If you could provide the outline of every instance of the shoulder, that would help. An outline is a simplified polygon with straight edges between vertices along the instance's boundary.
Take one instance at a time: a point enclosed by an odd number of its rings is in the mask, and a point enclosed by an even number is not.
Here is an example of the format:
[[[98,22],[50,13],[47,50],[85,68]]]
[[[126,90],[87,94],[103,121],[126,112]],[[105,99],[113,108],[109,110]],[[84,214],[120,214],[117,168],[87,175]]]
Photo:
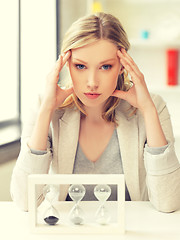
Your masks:
[[[78,109],[75,107],[71,108],[68,107],[61,109],[56,109],[53,115],[52,119],[54,120],[58,120],[63,119],[61,120],[68,122],[73,120],[71,119],[73,119],[79,118],[80,113]]]
[[[131,118],[132,118],[136,115],[134,114],[132,114],[136,109],[133,107],[126,101],[122,99],[121,99],[118,105],[115,110],[116,114],[117,121],[120,118],[124,118],[128,120]]]
[[[159,95],[158,94],[150,93],[152,99],[155,105],[158,112],[160,112],[166,107],[166,103],[163,98]]]

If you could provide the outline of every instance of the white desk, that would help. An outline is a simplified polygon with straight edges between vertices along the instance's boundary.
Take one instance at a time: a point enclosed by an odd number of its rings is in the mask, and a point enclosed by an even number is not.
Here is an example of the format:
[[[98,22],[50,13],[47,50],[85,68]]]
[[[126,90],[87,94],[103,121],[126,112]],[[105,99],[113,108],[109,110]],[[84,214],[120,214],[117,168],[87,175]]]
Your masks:
[[[7,240],[11,240],[15,239],[22,240],[57,240],[61,239],[66,240],[102,240],[100,239],[107,240],[145,240],[180,240],[180,211],[168,214],[159,212],[154,209],[149,202],[126,202],[126,234],[124,235],[84,235],[52,235],[34,234],[30,233],[29,228],[29,216],[27,212],[22,212],[15,206],[13,202],[0,202],[0,239]]]

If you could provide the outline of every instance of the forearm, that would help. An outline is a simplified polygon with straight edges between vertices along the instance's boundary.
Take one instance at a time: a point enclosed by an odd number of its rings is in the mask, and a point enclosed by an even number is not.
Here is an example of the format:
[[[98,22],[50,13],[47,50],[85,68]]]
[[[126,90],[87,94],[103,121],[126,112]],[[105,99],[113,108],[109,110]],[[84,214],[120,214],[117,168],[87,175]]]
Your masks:
[[[145,124],[147,138],[147,142],[149,147],[161,147],[168,144],[166,139],[160,123],[159,117],[155,106],[152,103],[152,105],[148,110],[143,113]]]
[[[180,201],[179,203],[180,195],[180,165],[174,150],[174,146],[172,144],[168,144],[167,150],[160,154],[153,155],[145,149],[144,154],[144,159],[146,171],[146,183],[148,188],[149,198],[151,202],[159,211],[166,212],[171,212],[177,210],[180,206]]]
[[[52,112],[43,107],[41,107],[37,117],[35,125],[30,139],[28,143],[28,145],[31,149],[40,150],[46,150],[47,148],[47,143],[49,128],[51,120],[52,114]]]
[[[48,173],[51,161],[51,152],[46,153],[48,154],[42,155],[35,155],[28,151],[29,152],[22,151],[17,160],[15,167],[14,167],[11,179],[10,190],[12,199],[17,205],[21,209],[25,211],[28,211],[28,190],[27,192],[28,186],[28,176],[31,174],[46,174]],[[38,199],[37,204],[41,200],[42,186],[38,186],[37,193],[37,197]]]

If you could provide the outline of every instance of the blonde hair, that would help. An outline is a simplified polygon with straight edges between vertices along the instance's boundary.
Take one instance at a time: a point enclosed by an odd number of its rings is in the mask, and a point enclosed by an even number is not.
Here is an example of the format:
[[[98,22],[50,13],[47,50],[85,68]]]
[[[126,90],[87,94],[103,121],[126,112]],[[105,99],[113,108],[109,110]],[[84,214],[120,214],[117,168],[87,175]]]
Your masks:
[[[123,28],[120,22],[117,18],[110,14],[102,13],[104,12],[100,12],[93,15],[86,16],[81,18],[72,24],[68,31],[66,33],[62,45],[62,52],[66,52],[69,50],[74,49],[85,46],[85,45],[93,43],[101,39],[107,40],[111,42],[116,45],[118,49],[124,48],[127,52],[130,46],[126,33]],[[107,121],[116,123],[115,114],[115,108],[119,105],[120,99],[116,97],[110,96],[106,101],[102,115],[103,119]],[[72,107],[76,106],[84,115],[87,115],[83,107],[83,104],[78,97],[74,93],[68,97],[60,108]],[[116,89],[126,91],[130,88],[131,84],[128,78],[127,74],[125,71],[120,75],[118,77]]]

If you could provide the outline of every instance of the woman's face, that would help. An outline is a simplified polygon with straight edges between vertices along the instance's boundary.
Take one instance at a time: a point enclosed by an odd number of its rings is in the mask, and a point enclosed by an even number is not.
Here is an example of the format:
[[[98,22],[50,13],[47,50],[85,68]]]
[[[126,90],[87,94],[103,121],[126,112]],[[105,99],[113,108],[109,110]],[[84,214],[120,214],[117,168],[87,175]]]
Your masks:
[[[121,67],[119,59],[117,55],[117,47],[112,43],[107,40],[100,40],[92,44],[87,45],[83,47],[72,50],[72,54],[69,63],[69,67],[70,73],[72,80],[74,91],[77,96],[85,106],[89,107],[102,106],[105,102],[112,94],[116,88],[118,76],[121,72]]]

